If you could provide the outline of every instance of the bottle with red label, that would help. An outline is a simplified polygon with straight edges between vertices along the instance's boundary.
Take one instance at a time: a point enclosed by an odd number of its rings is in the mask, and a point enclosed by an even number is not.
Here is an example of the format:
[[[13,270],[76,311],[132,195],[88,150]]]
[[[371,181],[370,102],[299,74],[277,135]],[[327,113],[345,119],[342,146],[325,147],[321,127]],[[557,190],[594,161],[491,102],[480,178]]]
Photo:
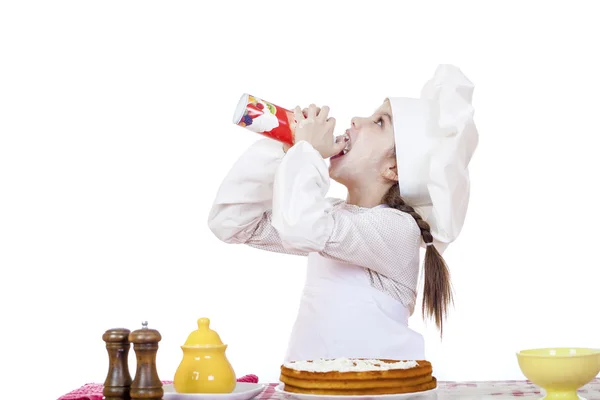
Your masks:
[[[256,133],[260,134],[288,145],[293,146],[295,142],[295,128],[297,122],[295,118],[294,112],[246,93],[242,95],[235,110],[233,119],[233,123]],[[348,132],[343,135],[334,137],[334,142],[341,140],[346,140],[346,147],[339,155],[345,154],[349,151],[351,144]]]
[[[233,123],[256,133],[266,136],[291,146],[294,144],[294,134],[296,122],[293,112],[284,108],[263,100],[259,98],[248,94],[243,94],[240,99],[234,113]]]

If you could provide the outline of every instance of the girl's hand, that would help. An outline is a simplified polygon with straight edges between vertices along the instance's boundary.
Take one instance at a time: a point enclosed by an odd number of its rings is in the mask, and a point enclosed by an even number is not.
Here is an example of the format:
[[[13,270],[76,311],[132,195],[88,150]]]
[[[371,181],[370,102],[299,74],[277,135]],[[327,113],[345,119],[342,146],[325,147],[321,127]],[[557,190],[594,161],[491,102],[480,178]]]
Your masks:
[[[319,109],[313,104],[303,111],[298,106],[294,110],[295,118],[297,122],[295,133],[295,143],[303,140],[311,144],[320,154],[324,158],[329,158],[340,153],[345,148],[346,144],[343,140],[338,141],[334,143],[334,137],[333,133],[336,122],[334,118],[328,118],[329,107],[325,106]]]

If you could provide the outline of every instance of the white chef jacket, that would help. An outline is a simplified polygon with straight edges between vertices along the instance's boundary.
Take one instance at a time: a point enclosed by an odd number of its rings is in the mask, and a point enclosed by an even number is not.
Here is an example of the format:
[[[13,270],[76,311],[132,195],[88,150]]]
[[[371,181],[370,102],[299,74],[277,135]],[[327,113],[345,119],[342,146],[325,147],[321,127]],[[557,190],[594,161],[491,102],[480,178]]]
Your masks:
[[[265,250],[308,257],[307,274],[297,319],[292,332],[285,361],[323,358],[352,357],[399,359],[424,359],[423,337],[408,327],[408,318],[414,311],[418,279],[421,238],[420,230],[411,215],[383,205],[370,209],[347,204],[343,200],[326,198],[330,183],[327,163],[308,142],[301,141],[284,153],[280,143],[263,138],[250,147],[233,166],[220,187],[209,215],[209,227],[218,238],[227,243],[242,243]]]

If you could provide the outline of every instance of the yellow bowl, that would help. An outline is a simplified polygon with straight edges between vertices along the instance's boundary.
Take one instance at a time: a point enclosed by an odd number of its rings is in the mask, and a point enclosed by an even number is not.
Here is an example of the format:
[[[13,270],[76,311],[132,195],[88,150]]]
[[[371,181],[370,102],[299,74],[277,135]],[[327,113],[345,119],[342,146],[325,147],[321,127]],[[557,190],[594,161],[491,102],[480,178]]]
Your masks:
[[[600,350],[587,348],[539,348],[519,351],[517,355],[519,366],[526,378],[546,391],[545,399],[578,400],[582,399],[577,395],[577,390],[594,379],[600,371]]]

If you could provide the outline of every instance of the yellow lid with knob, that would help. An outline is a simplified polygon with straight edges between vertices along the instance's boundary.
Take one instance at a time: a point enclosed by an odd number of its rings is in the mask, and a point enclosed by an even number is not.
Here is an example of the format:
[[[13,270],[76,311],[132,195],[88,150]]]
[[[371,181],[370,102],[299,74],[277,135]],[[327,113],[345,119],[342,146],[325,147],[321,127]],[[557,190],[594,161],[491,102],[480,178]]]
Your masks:
[[[190,333],[184,345],[187,346],[222,346],[223,344],[218,333],[211,329],[210,328],[210,320],[207,318],[201,318],[197,320],[198,329]]]

